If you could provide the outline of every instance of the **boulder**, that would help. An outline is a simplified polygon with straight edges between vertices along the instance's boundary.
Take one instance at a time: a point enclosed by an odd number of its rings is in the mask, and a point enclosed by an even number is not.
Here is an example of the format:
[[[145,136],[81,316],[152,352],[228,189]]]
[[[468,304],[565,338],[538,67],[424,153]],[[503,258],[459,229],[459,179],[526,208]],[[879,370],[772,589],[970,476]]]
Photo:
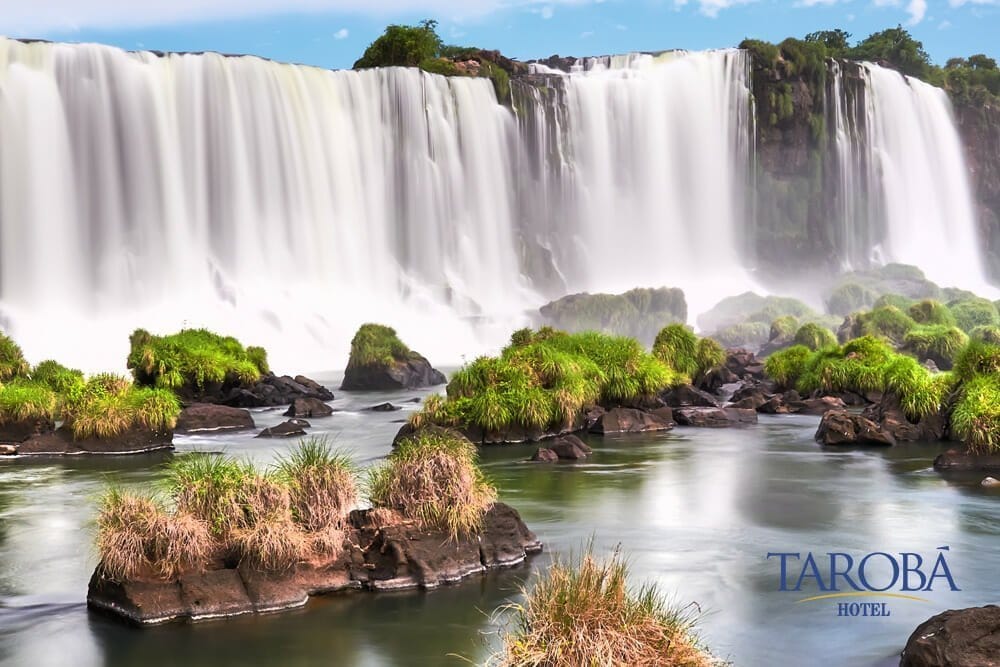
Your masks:
[[[967,452],[961,452],[951,449],[937,456],[933,463],[934,469],[940,471],[971,471],[1000,473],[1000,454],[975,454]]]
[[[787,403],[788,407],[791,412],[813,415],[820,415],[824,414],[830,410],[842,410],[846,408],[845,404],[839,397],[829,396],[822,396],[824,397],[812,398]]]
[[[306,435],[305,428],[309,428],[311,425],[308,421],[301,419],[293,418],[275,426],[265,428],[255,437],[262,438],[269,438],[280,437],[284,438],[291,437],[298,437]]]
[[[673,410],[673,416],[678,425],[695,427],[718,428],[737,426],[757,423],[757,412],[751,409],[730,407],[724,408],[693,407],[691,408],[677,408]]]
[[[178,433],[218,432],[245,430],[254,428],[255,426],[251,413],[245,409],[206,403],[195,403],[183,409],[178,417],[175,429]]]
[[[589,429],[591,433],[606,435],[610,434],[650,432],[670,430],[674,425],[673,421],[668,421],[661,415],[632,408],[617,407],[604,412]]]
[[[901,408],[897,397],[893,394],[884,394],[879,402],[867,407],[862,413],[864,417],[879,424],[880,428],[890,434],[896,442],[913,441],[938,441],[944,439],[947,431],[947,416],[941,412],[922,417],[916,422],[910,421]]]
[[[549,450],[553,452],[560,460],[577,460],[585,458],[592,453],[592,449],[577,436],[570,434],[558,438],[549,446]]]
[[[895,440],[890,433],[884,431],[874,422],[860,415],[849,412],[843,409],[827,411],[823,416],[815,436],[816,440],[823,445],[867,445],[890,446],[895,445]]]
[[[0,424],[0,443],[21,443],[31,438],[40,436],[55,431],[55,423],[50,419],[23,419],[2,424]]]
[[[306,418],[320,418],[332,415],[334,411],[328,404],[314,397],[295,398],[283,416]]]
[[[389,402],[385,402],[366,408],[370,411],[381,412],[389,412],[401,410],[403,408],[396,406]]]
[[[559,460],[559,456],[552,449],[541,447],[536,450],[530,461],[535,462],[554,462]]]
[[[0,456],[13,455],[17,455],[17,449],[14,445],[6,444],[2,444],[0,447]]]
[[[993,605],[946,611],[931,618],[919,625],[909,638],[901,655],[900,667],[1000,667],[1000,607]]]
[[[168,449],[172,449],[173,431],[155,431],[137,424],[117,436],[109,438],[92,438],[76,439],[68,426],[64,425],[54,431],[35,436],[17,445],[17,454],[22,455],[78,455],[82,454],[113,455],[136,454]]]
[[[313,398],[322,401],[334,400],[334,394],[318,383],[300,375],[293,378],[289,376],[276,376],[272,372],[261,376],[260,380],[251,386],[238,387],[216,400],[206,400],[206,402],[220,403],[228,406],[245,408],[268,407],[292,404],[297,398]]]
[[[707,392],[698,389],[690,385],[682,385],[660,394],[660,398],[665,406],[674,407],[686,407],[690,406],[713,407],[719,407],[719,403],[717,399]]]
[[[768,414],[787,414],[791,412],[783,397],[780,395],[774,395],[762,404],[757,407],[757,412]]]
[[[1000,480],[990,476],[988,476],[981,481],[980,485],[983,487],[993,488],[994,487],[1000,487]]]
[[[444,384],[447,380],[443,374],[431,366],[427,359],[417,353],[411,353],[410,357],[404,360],[395,360],[390,364],[353,365],[349,363],[341,386],[342,390],[359,391],[387,391],[420,388]]]

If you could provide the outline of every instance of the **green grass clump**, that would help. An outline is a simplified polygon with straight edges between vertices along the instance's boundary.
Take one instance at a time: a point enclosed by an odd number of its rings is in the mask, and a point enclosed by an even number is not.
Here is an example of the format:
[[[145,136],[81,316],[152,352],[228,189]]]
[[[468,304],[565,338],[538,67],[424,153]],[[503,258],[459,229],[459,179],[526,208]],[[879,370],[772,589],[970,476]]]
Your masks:
[[[949,303],[948,307],[955,319],[959,328],[968,333],[978,326],[1000,326],[1000,314],[993,303],[985,299],[975,298]]]
[[[460,434],[442,429],[425,429],[403,439],[390,455],[385,463],[370,469],[368,481],[368,495],[373,507],[392,510],[430,530],[443,530],[453,537],[474,533],[481,528],[484,516],[496,500],[496,489],[484,476],[478,465],[475,446]]]
[[[180,404],[175,394],[169,390],[135,386],[129,379],[111,374],[100,374],[92,378],[66,398],[63,410],[65,419],[76,439],[117,437],[134,427],[141,427],[157,432],[172,431],[180,411]]]
[[[795,345],[767,356],[765,363],[765,374],[775,380],[781,387],[793,387],[804,370],[806,362],[811,354],[810,349],[802,345]]]
[[[836,346],[837,342],[836,338],[832,332],[825,328],[814,323],[808,323],[800,327],[796,333],[794,339],[794,344],[804,346],[812,350],[816,350],[830,346]]]
[[[698,366],[696,355],[698,338],[690,328],[683,324],[670,324],[663,328],[657,335],[652,348],[653,355],[679,372],[692,377],[698,372]]]
[[[738,348],[746,346],[756,348],[769,340],[770,327],[766,323],[759,321],[751,321],[731,325],[716,332],[711,336],[728,348]]]
[[[257,381],[268,369],[265,352],[259,347],[246,348],[234,337],[224,337],[204,329],[186,329],[172,335],[156,336],[138,328],[130,337],[130,352],[126,363],[139,385],[195,393],[213,384],[247,385]]]
[[[27,376],[30,366],[24,357],[20,346],[12,339],[4,334],[0,333],[0,382],[6,382],[14,378],[23,377]]]
[[[17,379],[0,387],[0,425],[29,420],[54,420],[58,415],[58,395],[47,386],[41,383],[21,379]]]
[[[926,299],[912,305],[908,310],[909,314],[913,320],[919,324],[940,325],[952,327],[956,326],[956,320],[954,316],[947,306],[935,300],[930,299]]]
[[[224,456],[209,454],[195,453],[175,459],[168,469],[167,486],[179,510],[205,521],[216,535],[228,535],[240,522],[241,510],[238,499],[241,489],[247,485],[250,478],[256,475],[256,471],[249,465]]]
[[[724,348],[716,341],[711,338],[700,338],[696,346],[695,359],[697,367],[696,377],[701,378],[711,371],[723,365],[726,359],[726,353]]]
[[[954,326],[938,324],[936,325],[919,325],[905,335],[903,349],[912,352],[921,359],[932,359],[943,371],[951,368],[955,358],[968,342],[969,338],[962,330]]]
[[[771,323],[768,340],[776,340],[789,339],[793,338],[799,327],[799,322],[794,316],[786,315],[776,319]]]
[[[872,310],[883,308],[887,306],[892,306],[897,308],[902,311],[908,311],[911,306],[916,302],[911,298],[900,294],[891,293],[880,295],[871,306]]]
[[[963,382],[970,381],[980,375],[987,375],[1000,374],[1000,345],[987,343],[981,341],[971,340],[956,358],[953,369],[956,376]]]
[[[65,395],[77,393],[85,384],[83,373],[75,369],[70,369],[52,360],[46,360],[35,366],[29,374],[32,381],[46,386],[56,393]]]
[[[1000,451],[1000,375],[995,374],[977,376],[964,384],[951,418],[952,429],[967,445],[971,452],[979,454],[992,454]]]
[[[683,291],[676,288],[637,288],[619,295],[580,293],[566,296],[542,306],[539,311],[545,322],[556,328],[571,332],[592,331],[636,338],[643,342],[650,342],[664,324],[687,321],[687,306]]]
[[[859,314],[860,330],[862,335],[881,337],[885,338],[898,345],[902,342],[906,334],[917,325],[915,321],[905,313],[893,306],[888,306]]]
[[[577,564],[565,564],[556,560],[531,588],[523,591],[524,602],[507,605],[500,610],[511,614],[510,625],[502,631],[502,648],[490,663],[506,667],[535,667],[561,665],[623,665],[681,667],[709,667],[718,663],[700,645],[692,631],[694,619],[682,610],[672,607],[662,593],[652,584],[634,589],[629,583],[628,565],[617,550],[606,562],[598,562],[588,550]]]
[[[970,339],[996,345],[1000,345],[1000,326],[980,325],[972,329],[969,334]]]
[[[847,283],[836,288],[827,300],[827,307],[829,312],[836,315],[845,316],[851,313],[871,307],[879,296],[866,287],[855,283]]]
[[[393,328],[379,324],[367,323],[360,327],[353,338],[351,344],[351,350],[348,365],[358,367],[391,365],[396,361],[406,361],[413,352],[400,340]]]

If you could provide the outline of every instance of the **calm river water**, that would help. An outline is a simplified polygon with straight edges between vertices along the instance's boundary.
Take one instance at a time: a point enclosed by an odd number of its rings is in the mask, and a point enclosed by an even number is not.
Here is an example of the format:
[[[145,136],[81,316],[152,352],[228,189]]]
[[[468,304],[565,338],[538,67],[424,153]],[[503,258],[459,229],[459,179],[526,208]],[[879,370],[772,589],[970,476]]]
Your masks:
[[[490,448],[482,452],[482,463],[502,493],[543,541],[547,550],[524,566],[427,593],[355,594],[315,599],[301,610],[275,615],[145,629],[130,628],[86,609],[86,588],[97,559],[92,545],[96,498],[105,483],[145,484],[161,478],[165,461],[191,451],[223,451],[267,464],[293,443],[244,435],[177,438],[177,453],[134,457],[49,460],[0,460],[0,664],[30,667],[71,665],[220,667],[224,665],[460,665],[480,662],[489,654],[496,627],[493,612],[554,557],[578,553],[591,539],[600,554],[620,544],[630,559],[636,579],[657,581],[681,605],[696,603],[702,614],[699,630],[714,652],[738,665],[767,667],[827,664],[867,667],[898,664],[896,656],[915,625],[943,609],[997,602],[1000,565],[1000,495],[978,487],[981,476],[943,478],[930,468],[940,445],[909,445],[882,451],[822,451],[813,441],[818,417],[763,417],[758,426],[737,430],[678,429],[663,435],[589,439],[596,453],[583,464],[525,464],[533,447]],[[836,600],[796,603],[806,594],[778,591],[778,563],[766,559],[767,552],[917,552],[932,560],[941,545],[950,547],[948,563],[961,590],[920,593],[927,601],[892,600],[885,618],[838,618]],[[358,395],[336,391],[333,417],[313,420],[313,433],[327,433],[364,467],[385,456],[399,423],[417,405],[403,402],[424,393]],[[404,412],[376,413],[362,409],[387,399],[405,407]],[[283,421],[280,411],[260,411],[254,415],[260,427]],[[339,377],[316,377],[336,388]]]

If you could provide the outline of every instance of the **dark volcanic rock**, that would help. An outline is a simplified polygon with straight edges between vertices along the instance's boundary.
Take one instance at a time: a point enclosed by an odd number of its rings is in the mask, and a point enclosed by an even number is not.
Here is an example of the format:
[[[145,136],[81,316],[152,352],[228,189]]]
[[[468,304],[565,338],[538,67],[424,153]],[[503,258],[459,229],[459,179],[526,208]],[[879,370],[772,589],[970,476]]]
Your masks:
[[[553,450],[542,447],[537,449],[535,453],[530,460],[533,462],[554,462],[559,460],[559,456]]]
[[[328,404],[316,398],[309,397],[295,399],[284,414],[284,416],[305,418],[320,418],[332,415],[334,411]]]
[[[839,409],[841,410],[846,408],[845,404],[839,397],[827,396],[822,397],[811,398],[798,401],[788,402],[789,411],[793,412],[811,415],[821,415],[830,410]]]
[[[719,407],[719,403],[717,399],[707,392],[698,389],[690,385],[683,385],[660,394],[660,398],[666,406],[672,407],[686,407],[690,406],[707,407]]]
[[[368,408],[369,411],[382,412],[389,412],[401,410],[403,408],[396,406],[389,402],[385,402],[380,404],[375,405]]]
[[[643,432],[664,431],[673,428],[674,423],[665,419],[663,416],[631,408],[618,407],[607,411],[589,428],[590,432],[598,434],[635,433]]]
[[[885,394],[878,403],[869,406],[862,412],[863,416],[879,425],[881,429],[890,434],[897,441],[938,441],[945,437],[947,430],[947,418],[944,413],[940,413],[924,416],[917,422],[913,422],[908,419],[901,408],[897,397],[893,394]]]
[[[125,582],[112,581],[99,566],[90,580],[87,605],[139,624],[154,624],[177,619],[197,619],[274,611],[303,606],[311,595],[361,588],[374,591],[408,588],[433,588],[489,569],[519,564],[530,554],[541,551],[542,545],[513,508],[498,502],[487,512],[481,533],[453,538],[439,532],[423,531],[411,522],[384,526],[373,524],[369,509],[352,512],[341,552],[330,557],[315,556],[286,571],[270,572],[253,569],[244,563],[235,568],[215,567],[203,572],[185,573],[168,581],[151,576]]]
[[[268,373],[252,386],[235,388],[218,400],[209,400],[205,398],[206,402],[218,403],[234,407],[250,408],[257,407],[271,407],[290,404],[300,398],[312,398],[321,401],[329,401],[334,399],[334,394],[314,381],[300,375],[293,378],[289,376],[277,376],[272,373]]]
[[[183,409],[178,417],[175,431],[179,433],[191,433],[209,431],[220,432],[253,429],[255,425],[249,410],[214,404],[196,403]]]
[[[21,443],[31,438],[40,436],[55,431],[55,425],[53,421],[48,419],[27,419],[0,424],[0,443]]]
[[[294,418],[277,425],[263,429],[256,437],[261,438],[284,437],[297,437],[306,435],[305,428],[309,428],[312,425],[307,421],[302,419]]]
[[[585,458],[592,453],[592,449],[577,436],[570,434],[558,438],[551,444],[549,448],[559,459],[566,460],[576,460]]]
[[[1000,454],[974,454],[967,452],[960,452],[952,449],[936,457],[933,463],[934,469],[940,471],[967,471],[1000,472]]]
[[[993,605],[946,611],[931,618],[919,625],[909,638],[901,656],[900,667],[1000,667],[1000,607]]]
[[[823,445],[870,445],[891,446],[895,444],[895,440],[891,434],[881,429],[878,424],[860,415],[854,414],[844,410],[831,410],[824,414],[815,436],[816,440]]]
[[[155,431],[136,425],[114,438],[99,438],[74,439],[73,434],[67,426],[62,426],[54,431],[30,438],[16,446],[19,455],[62,455],[95,454],[110,455],[143,453],[172,448],[172,431]]]
[[[723,408],[692,407],[690,408],[677,408],[673,410],[673,416],[678,425],[683,426],[716,428],[727,427],[757,423],[757,414],[755,410],[731,407]]]
[[[445,376],[431,366],[427,359],[417,353],[411,353],[411,358],[404,360],[398,360],[390,365],[354,365],[348,364],[341,389],[355,391],[392,390],[411,389],[438,385],[446,383]]]

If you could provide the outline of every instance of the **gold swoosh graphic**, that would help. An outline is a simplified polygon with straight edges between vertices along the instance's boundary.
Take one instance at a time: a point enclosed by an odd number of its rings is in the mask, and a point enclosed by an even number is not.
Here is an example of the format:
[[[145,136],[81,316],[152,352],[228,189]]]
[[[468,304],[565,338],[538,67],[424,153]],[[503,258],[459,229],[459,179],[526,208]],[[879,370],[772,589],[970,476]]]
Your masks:
[[[930,602],[926,599],[910,595],[896,593],[866,592],[846,592],[842,593],[835,593],[815,596],[796,601],[796,604],[800,603],[834,598],[851,597],[885,597],[910,600],[924,602]]]

